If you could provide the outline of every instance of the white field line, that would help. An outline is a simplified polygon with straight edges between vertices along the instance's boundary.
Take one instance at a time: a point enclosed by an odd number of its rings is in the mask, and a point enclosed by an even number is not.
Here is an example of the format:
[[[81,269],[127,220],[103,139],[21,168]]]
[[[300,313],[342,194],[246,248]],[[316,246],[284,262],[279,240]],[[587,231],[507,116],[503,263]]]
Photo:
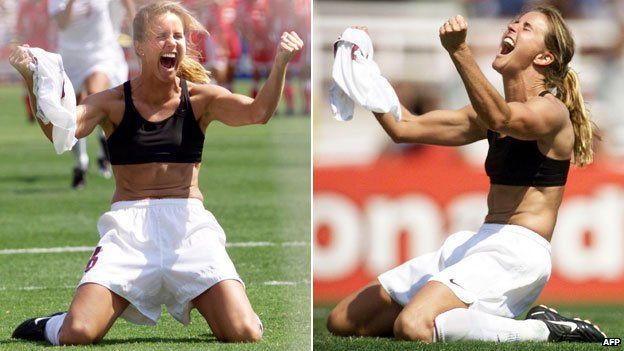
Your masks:
[[[307,280],[304,280],[300,281],[267,281],[263,283],[264,285],[273,286],[293,286],[301,284],[307,284],[310,282]]]
[[[0,291],[32,291],[36,290],[55,289],[76,289],[76,285],[68,285],[64,286],[49,287],[45,286],[36,286],[14,287],[0,287]]]
[[[13,249],[8,249],[0,250],[0,254],[8,255],[11,254],[26,254],[49,253],[54,253],[77,252],[90,252],[94,250],[94,247],[80,246],[76,246],[72,247],[63,247],[41,248],[35,248]]]
[[[94,247],[82,246],[75,246],[69,247],[38,248],[6,249],[0,250],[0,255],[23,254],[52,253],[79,252],[89,252],[93,251]],[[310,244],[306,242],[284,242],[280,243],[268,242],[234,242],[230,243],[226,243],[226,246],[235,248],[240,247],[244,248],[249,247],[273,247],[277,246],[288,247],[302,247]]]

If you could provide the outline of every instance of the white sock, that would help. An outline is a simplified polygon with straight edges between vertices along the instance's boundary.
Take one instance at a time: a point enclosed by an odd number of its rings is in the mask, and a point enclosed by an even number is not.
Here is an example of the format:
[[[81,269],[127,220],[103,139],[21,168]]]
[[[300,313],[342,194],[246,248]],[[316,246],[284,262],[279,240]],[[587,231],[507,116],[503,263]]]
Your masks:
[[[263,324],[259,316],[256,313],[256,316],[258,320],[260,332],[260,335],[263,335]]]
[[[59,332],[67,314],[68,313],[62,313],[64,314],[57,315],[50,318],[47,322],[45,328],[45,337],[51,344],[56,346],[60,345],[59,338]]]
[[[438,315],[435,319],[434,338],[434,342],[440,342],[474,340],[506,342],[529,341],[545,341],[548,339],[549,331],[545,323],[538,320],[517,320],[493,315],[478,311],[471,310],[464,308],[457,308]]]
[[[87,152],[87,138],[80,138],[77,142],[72,149],[74,155],[75,163],[75,167],[79,168],[84,171],[86,171],[88,167],[89,159]]]

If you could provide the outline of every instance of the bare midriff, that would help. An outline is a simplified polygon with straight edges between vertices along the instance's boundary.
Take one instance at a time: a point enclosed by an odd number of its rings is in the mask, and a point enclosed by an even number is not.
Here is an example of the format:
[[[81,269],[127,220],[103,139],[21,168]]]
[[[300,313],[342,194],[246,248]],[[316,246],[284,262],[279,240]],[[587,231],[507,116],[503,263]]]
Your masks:
[[[488,213],[485,219],[486,223],[510,224],[522,226],[531,230],[537,233],[550,242],[556,222],[558,210],[561,203],[564,190],[564,186],[550,187],[532,187],[500,185],[492,184],[488,196]]]
[[[199,171],[202,163],[148,163],[144,164],[120,165],[113,165],[112,169],[115,176],[116,184],[116,189],[111,202],[124,201],[129,201],[145,199],[186,198],[195,198],[203,201],[203,197],[198,186]]]

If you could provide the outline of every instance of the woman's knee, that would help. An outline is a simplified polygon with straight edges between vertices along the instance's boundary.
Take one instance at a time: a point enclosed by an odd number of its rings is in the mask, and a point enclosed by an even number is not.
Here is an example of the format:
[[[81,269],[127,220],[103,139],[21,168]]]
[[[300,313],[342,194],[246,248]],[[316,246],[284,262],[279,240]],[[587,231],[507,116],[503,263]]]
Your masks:
[[[259,319],[254,314],[253,318],[247,318],[246,320],[238,322],[228,328],[220,335],[216,335],[217,339],[223,342],[257,342],[262,339],[263,331],[262,325]]]
[[[349,328],[344,311],[339,307],[335,307],[330,313],[326,325],[328,330],[331,334],[342,336],[353,335],[354,331]]]
[[[430,344],[433,340],[434,322],[433,318],[429,318],[409,316],[406,314],[400,314],[395,321],[393,329],[395,337],[402,340],[417,341],[422,341]]]
[[[355,320],[349,317],[347,312],[347,308],[342,308],[338,306],[332,310],[327,320],[327,328],[332,335],[341,336],[381,336],[370,325],[370,320],[365,321],[363,320]]]
[[[87,323],[75,320],[71,320],[63,324],[59,334],[59,341],[61,345],[76,345],[91,344],[99,342],[102,338],[104,336],[92,326]]]

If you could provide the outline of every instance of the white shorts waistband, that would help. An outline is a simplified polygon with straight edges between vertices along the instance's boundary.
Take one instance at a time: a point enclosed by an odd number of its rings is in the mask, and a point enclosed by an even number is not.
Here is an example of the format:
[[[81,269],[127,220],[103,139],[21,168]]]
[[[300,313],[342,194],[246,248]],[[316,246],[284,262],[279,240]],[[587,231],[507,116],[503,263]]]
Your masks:
[[[203,203],[201,200],[194,198],[168,198],[166,199],[146,199],[131,201],[119,201],[112,203],[111,208],[113,211],[122,209],[151,207],[172,206],[180,207],[181,206],[201,206],[203,209]]]
[[[484,223],[478,232],[485,232],[489,233],[498,232],[510,232],[521,235],[530,239],[534,241],[546,249],[550,254],[551,250],[551,244],[544,238],[539,234],[525,227],[517,225],[510,224],[506,224]]]

